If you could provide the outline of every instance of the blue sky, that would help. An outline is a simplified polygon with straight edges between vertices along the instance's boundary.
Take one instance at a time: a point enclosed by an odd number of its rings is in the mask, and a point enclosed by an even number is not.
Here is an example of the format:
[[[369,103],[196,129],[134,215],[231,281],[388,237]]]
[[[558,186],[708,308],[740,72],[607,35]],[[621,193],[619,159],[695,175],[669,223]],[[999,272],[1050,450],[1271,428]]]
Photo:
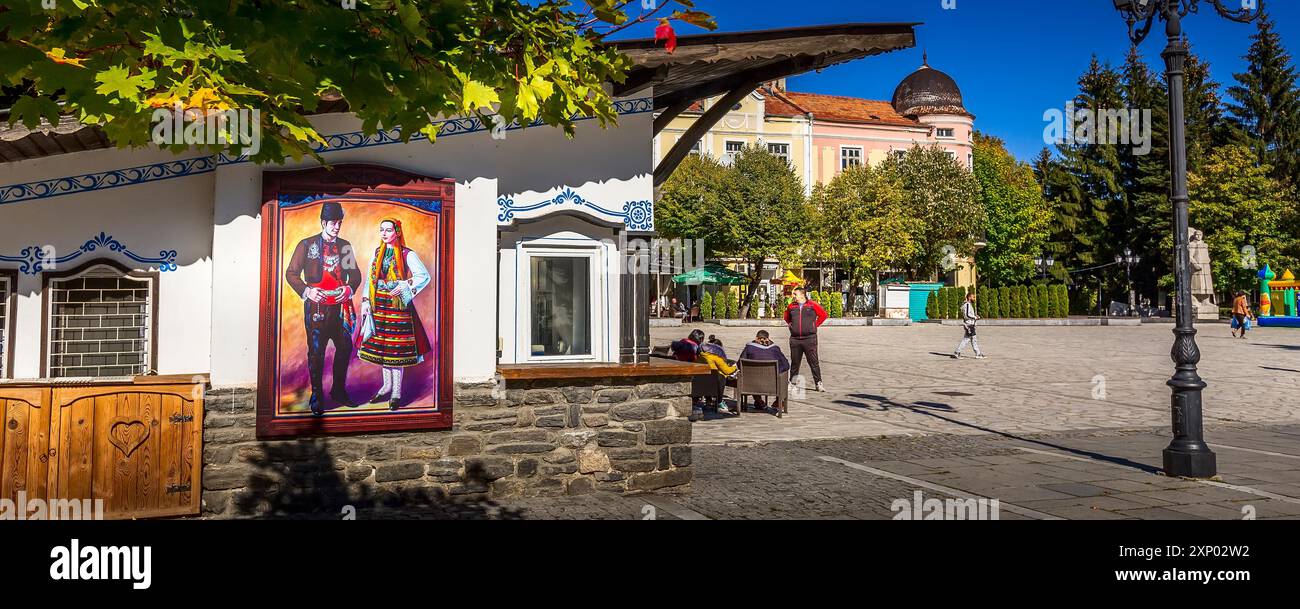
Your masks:
[[[851,22],[924,22],[916,28],[918,47],[865,59],[790,80],[792,90],[855,96],[888,100],[898,82],[921,64],[922,50],[928,50],[930,65],[952,75],[962,89],[968,109],[977,116],[976,127],[1006,140],[1011,151],[1021,159],[1031,159],[1043,146],[1044,110],[1062,107],[1077,92],[1076,81],[1094,55],[1120,65],[1129,47],[1127,28],[1109,0],[955,0],[955,9],[945,9],[943,0],[696,0],[696,6],[716,16],[721,32]],[[1210,0],[1201,0],[1201,10],[1183,21],[1195,52],[1210,62],[1214,79],[1223,85],[1232,81],[1232,73],[1241,71],[1254,26],[1235,23],[1217,16]],[[1266,0],[1266,5],[1292,56],[1300,54],[1300,2],[1293,0]],[[1164,69],[1159,54],[1165,43],[1162,26],[1141,47],[1151,66]],[[653,36],[653,25],[646,24],[619,37]],[[677,28],[679,35],[703,31],[684,23]]]

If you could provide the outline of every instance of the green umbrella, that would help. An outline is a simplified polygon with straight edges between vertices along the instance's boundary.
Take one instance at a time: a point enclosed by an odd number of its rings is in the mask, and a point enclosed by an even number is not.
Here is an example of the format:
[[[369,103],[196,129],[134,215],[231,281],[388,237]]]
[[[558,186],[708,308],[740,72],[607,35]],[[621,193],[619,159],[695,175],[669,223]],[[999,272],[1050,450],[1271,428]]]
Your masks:
[[[737,272],[716,264],[710,264],[705,267],[672,277],[675,283],[694,286],[701,285],[744,285],[749,283],[749,278]]]

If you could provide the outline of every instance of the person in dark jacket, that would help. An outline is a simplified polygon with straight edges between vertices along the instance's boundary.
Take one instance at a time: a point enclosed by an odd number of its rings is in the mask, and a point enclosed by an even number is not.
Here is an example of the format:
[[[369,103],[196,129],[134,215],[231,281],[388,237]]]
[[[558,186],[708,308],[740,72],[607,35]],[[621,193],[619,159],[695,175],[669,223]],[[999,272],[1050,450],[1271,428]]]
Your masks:
[[[783,351],[770,338],[770,334],[765,330],[760,330],[754,341],[746,345],[740,356],[741,360],[778,361],[778,372],[783,373],[790,370],[790,363]]]
[[[681,361],[690,362],[696,362],[700,354],[701,346],[705,339],[705,335],[703,331],[696,329],[691,332],[686,339],[672,342],[670,347],[674,358]]]
[[[823,385],[817,348],[818,344],[817,330],[829,317],[825,310],[817,303],[808,299],[806,290],[801,287],[794,290],[795,301],[790,304],[784,315],[784,319],[789,328],[791,336],[791,356],[793,360],[791,371],[791,379],[798,376],[802,361],[805,355],[812,370],[816,391],[827,391]]]
[[[778,373],[784,373],[790,370],[790,364],[785,354],[770,338],[770,334],[765,330],[760,330],[757,334],[755,340],[745,347],[740,356],[740,360],[777,361]],[[758,408],[767,408],[766,398],[762,396],[754,396]]]

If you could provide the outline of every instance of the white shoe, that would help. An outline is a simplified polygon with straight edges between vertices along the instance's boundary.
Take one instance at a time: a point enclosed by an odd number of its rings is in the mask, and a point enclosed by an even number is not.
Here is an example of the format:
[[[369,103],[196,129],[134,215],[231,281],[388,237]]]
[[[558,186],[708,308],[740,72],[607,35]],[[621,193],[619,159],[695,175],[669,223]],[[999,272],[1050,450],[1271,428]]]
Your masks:
[[[982,360],[988,358],[983,354],[982,353],[976,355],[976,359]]]
[[[817,382],[815,386],[815,390],[819,392],[827,392],[822,382]]]
[[[958,360],[962,359],[962,355],[959,353],[954,353],[953,356],[953,358]]]
[[[718,413],[728,415],[732,414],[732,413],[728,406],[724,405],[720,405],[718,408]]]

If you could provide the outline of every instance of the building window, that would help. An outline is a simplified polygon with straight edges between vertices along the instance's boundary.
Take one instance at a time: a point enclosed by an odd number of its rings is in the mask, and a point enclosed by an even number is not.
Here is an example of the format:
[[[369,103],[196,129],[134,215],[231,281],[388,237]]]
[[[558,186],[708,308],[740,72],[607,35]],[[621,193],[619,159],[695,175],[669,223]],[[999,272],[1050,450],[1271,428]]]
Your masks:
[[[896,161],[902,161],[906,156],[907,150],[891,150],[890,153]]]
[[[689,150],[688,154],[699,155],[702,153],[702,141],[697,139],[693,144]]]
[[[12,314],[10,300],[15,290],[15,281],[13,276],[5,274],[5,271],[0,271],[0,379],[7,378],[9,371],[8,359],[10,354],[9,347],[9,341],[11,337],[10,323],[12,318]]]
[[[790,144],[786,143],[768,143],[767,146],[769,152],[775,156],[779,157],[789,163],[790,159]]]
[[[863,149],[860,147],[841,147],[841,169],[845,170],[851,167],[858,167],[863,165]]]
[[[569,357],[593,355],[592,344],[592,265],[590,257],[552,256],[533,256],[531,260],[531,356],[536,357]]]
[[[953,151],[945,151],[952,160],[957,160],[957,153]]]
[[[952,139],[955,137],[954,128],[936,128],[936,137],[943,139]]]
[[[734,161],[736,156],[744,150],[746,144],[742,141],[725,141],[725,152],[722,159],[723,165],[731,165]]]
[[[47,354],[47,376],[51,378],[72,377],[120,377],[146,374],[152,367],[153,314],[156,304],[156,277],[130,274],[106,264],[97,264],[64,278],[49,279],[45,292],[48,315]]]

